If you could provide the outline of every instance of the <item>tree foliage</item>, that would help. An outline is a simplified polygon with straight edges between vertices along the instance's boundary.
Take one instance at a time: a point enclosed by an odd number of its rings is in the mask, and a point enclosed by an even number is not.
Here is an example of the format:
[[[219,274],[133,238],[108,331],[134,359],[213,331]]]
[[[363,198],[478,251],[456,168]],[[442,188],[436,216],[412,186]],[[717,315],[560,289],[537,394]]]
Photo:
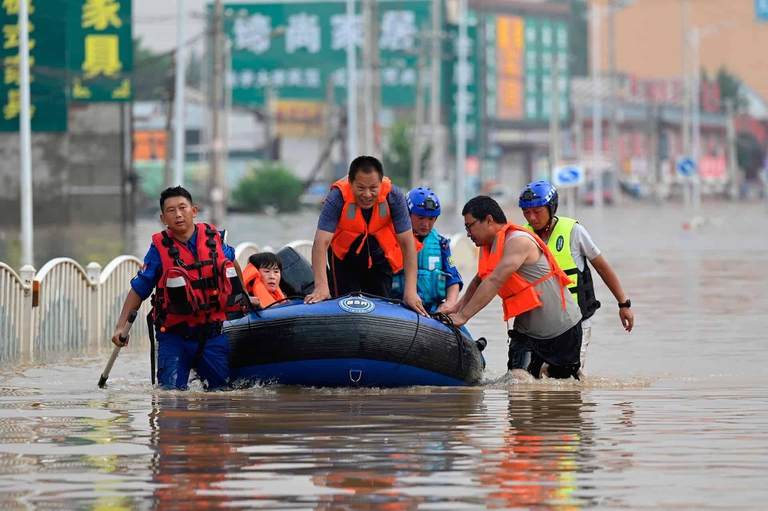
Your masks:
[[[143,45],[140,38],[134,38],[133,42],[134,62],[133,85],[135,99],[140,101],[167,100],[170,96],[170,88],[173,78],[173,55],[168,53],[158,53]]]
[[[135,99],[141,101],[149,101],[166,100],[170,98],[175,77],[174,73],[175,65],[174,52],[158,53],[143,44],[141,38],[134,38],[133,42],[134,62],[134,78],[133,82]],[[202,60],[196,52],[190,52],[186,64],[186,84],[195,87],[200,87],[203,69]]]
[[[724,113],[726,110],[726,99],[733,99],[734,109],[737,113],[743,111],[748,107],[748,101],[741,80],[733,74],[729,73],[725,67],[721,67],[717,72],[716,79],[720,89],[721,99],[721,108]]]
[[[383,157],[383,162],[385,173],[397,186],[407,191],[410,189],[410,172],[412,148],[413,130],[411,123],[404,119],[398,119],[393,124],[390,129],[388,145]],[[422,177],[426,168],[430,153],[430,148],[428,147],[422,151],[420,169]]]
[[[260,212],[273,207],[280,212],[292,212],[298,210],[300,206],[300,197],[303,192],[303,182],[281,163],[277,162],[262,162],[252,168],[250,173],[239,184],[237,188],[233,193],[233,199],[235,207],[247,211]]]

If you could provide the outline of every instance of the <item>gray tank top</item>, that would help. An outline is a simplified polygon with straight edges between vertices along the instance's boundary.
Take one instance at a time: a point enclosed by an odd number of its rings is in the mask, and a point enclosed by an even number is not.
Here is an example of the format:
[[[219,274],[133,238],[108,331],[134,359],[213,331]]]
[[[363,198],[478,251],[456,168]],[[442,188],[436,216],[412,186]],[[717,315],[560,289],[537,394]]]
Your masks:
[[[567,289],[565,285],[560,285],[559,280],[550,278],[534,287],[539,293],[543,305],[514,318],[513,329],[532,338],[547,339],[559,336],[574,326],[580,321],[582,316],[578,305],[569,291],[565,291],[566,308],[562,309],[562,302],[561,289]],[[517,272],[525,280],[532,283],[537,281],[546,275],[550,270],[547,258],[539,248],[540,256],[535,264],[523,264]],[[531,234],[518,231],[511,231],[507,236],[507,240],[517,236],[526,236],[535,242]]]

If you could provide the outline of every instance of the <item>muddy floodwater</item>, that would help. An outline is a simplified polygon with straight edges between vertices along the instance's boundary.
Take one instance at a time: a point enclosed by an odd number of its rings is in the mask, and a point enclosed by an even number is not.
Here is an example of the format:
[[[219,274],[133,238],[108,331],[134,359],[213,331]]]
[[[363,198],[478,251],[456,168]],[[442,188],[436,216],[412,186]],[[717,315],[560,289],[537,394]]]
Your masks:
[[[628,335],[620,326],[615,300],[596,275],[598,298],[604,303],[595,319],[584,381],[509,382],[505,377],[507,343],[498,300],[467,324],[472,333],[490,340],[485,353],[488,365],[482,385],[473,388],[329,389],[262,387],[220,393],[158,391],[150,385],[148,353],[137,344],[123,350],[104,391],[95,386],[108,352],[33,366],[2,366],[0,376],[0,509],[182,509],[217,507],[276,509],[589,509],[765,509],[768,498],[768,298],[768,234],[764,205],[703,204],[703,221],[694,229],[683,229],[684,213],[678,206],[627,205],[621,209],[582,210],[577,214],[619,276],[635,311],[636,329]],[[289,218],[230,217],[231,243],[249,240],[278,247],[291,240],[313,236],[316,213]],[[133,251],[142,257],[156,223],[140,222]],[[436,225],[449,235],[461,229],[461,218],[446,217]],[[509,219],[521,221],[519,210],[509,208]]]

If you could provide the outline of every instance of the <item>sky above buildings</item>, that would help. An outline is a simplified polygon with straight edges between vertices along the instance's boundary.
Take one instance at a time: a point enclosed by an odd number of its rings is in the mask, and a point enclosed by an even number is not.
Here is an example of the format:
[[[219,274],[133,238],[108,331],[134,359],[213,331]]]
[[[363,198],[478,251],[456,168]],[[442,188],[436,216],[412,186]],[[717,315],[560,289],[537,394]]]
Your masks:
[[[176,45],[177,33],[177,26],[178,0],[133,0],[134,30],[134,36],[142,38],[143,44],[157,51],[165,51],[173,49]],[[204,19],[200,16],[204,11],[208,0],[185,0],[187,14],[186,33],[186,40],[204,31]]]

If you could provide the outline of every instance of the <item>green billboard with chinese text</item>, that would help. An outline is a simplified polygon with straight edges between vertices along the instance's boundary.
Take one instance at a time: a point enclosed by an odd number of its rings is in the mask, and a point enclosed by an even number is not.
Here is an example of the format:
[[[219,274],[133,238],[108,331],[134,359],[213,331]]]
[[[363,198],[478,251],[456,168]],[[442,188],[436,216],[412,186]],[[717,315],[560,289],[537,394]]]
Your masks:
[[[66,31],[64,21],[67,11],[66,2],[59,0],[28,0],[28,21],[30,89],[30,105],[31,127],[33,131],[44,132],[60,132],[67,130],[66,75]],[[0,131],[7,132],[19,131],[20,106],[20,66],[18,12],[19,0],[3,0],[0,12],[0,23],[3,43],[0,49],[0,57],[2,61],[3,79],[0,83],[0,102],[2,102],[2,114],[0,118]]]
[[[70,96],[72,101],[106,102],[131,100],[133,91],[131,76],[133,69],[133,52],[131,15],[132,9],[131,0],[69,0],[67,22],[67,43],[69,70]]]

